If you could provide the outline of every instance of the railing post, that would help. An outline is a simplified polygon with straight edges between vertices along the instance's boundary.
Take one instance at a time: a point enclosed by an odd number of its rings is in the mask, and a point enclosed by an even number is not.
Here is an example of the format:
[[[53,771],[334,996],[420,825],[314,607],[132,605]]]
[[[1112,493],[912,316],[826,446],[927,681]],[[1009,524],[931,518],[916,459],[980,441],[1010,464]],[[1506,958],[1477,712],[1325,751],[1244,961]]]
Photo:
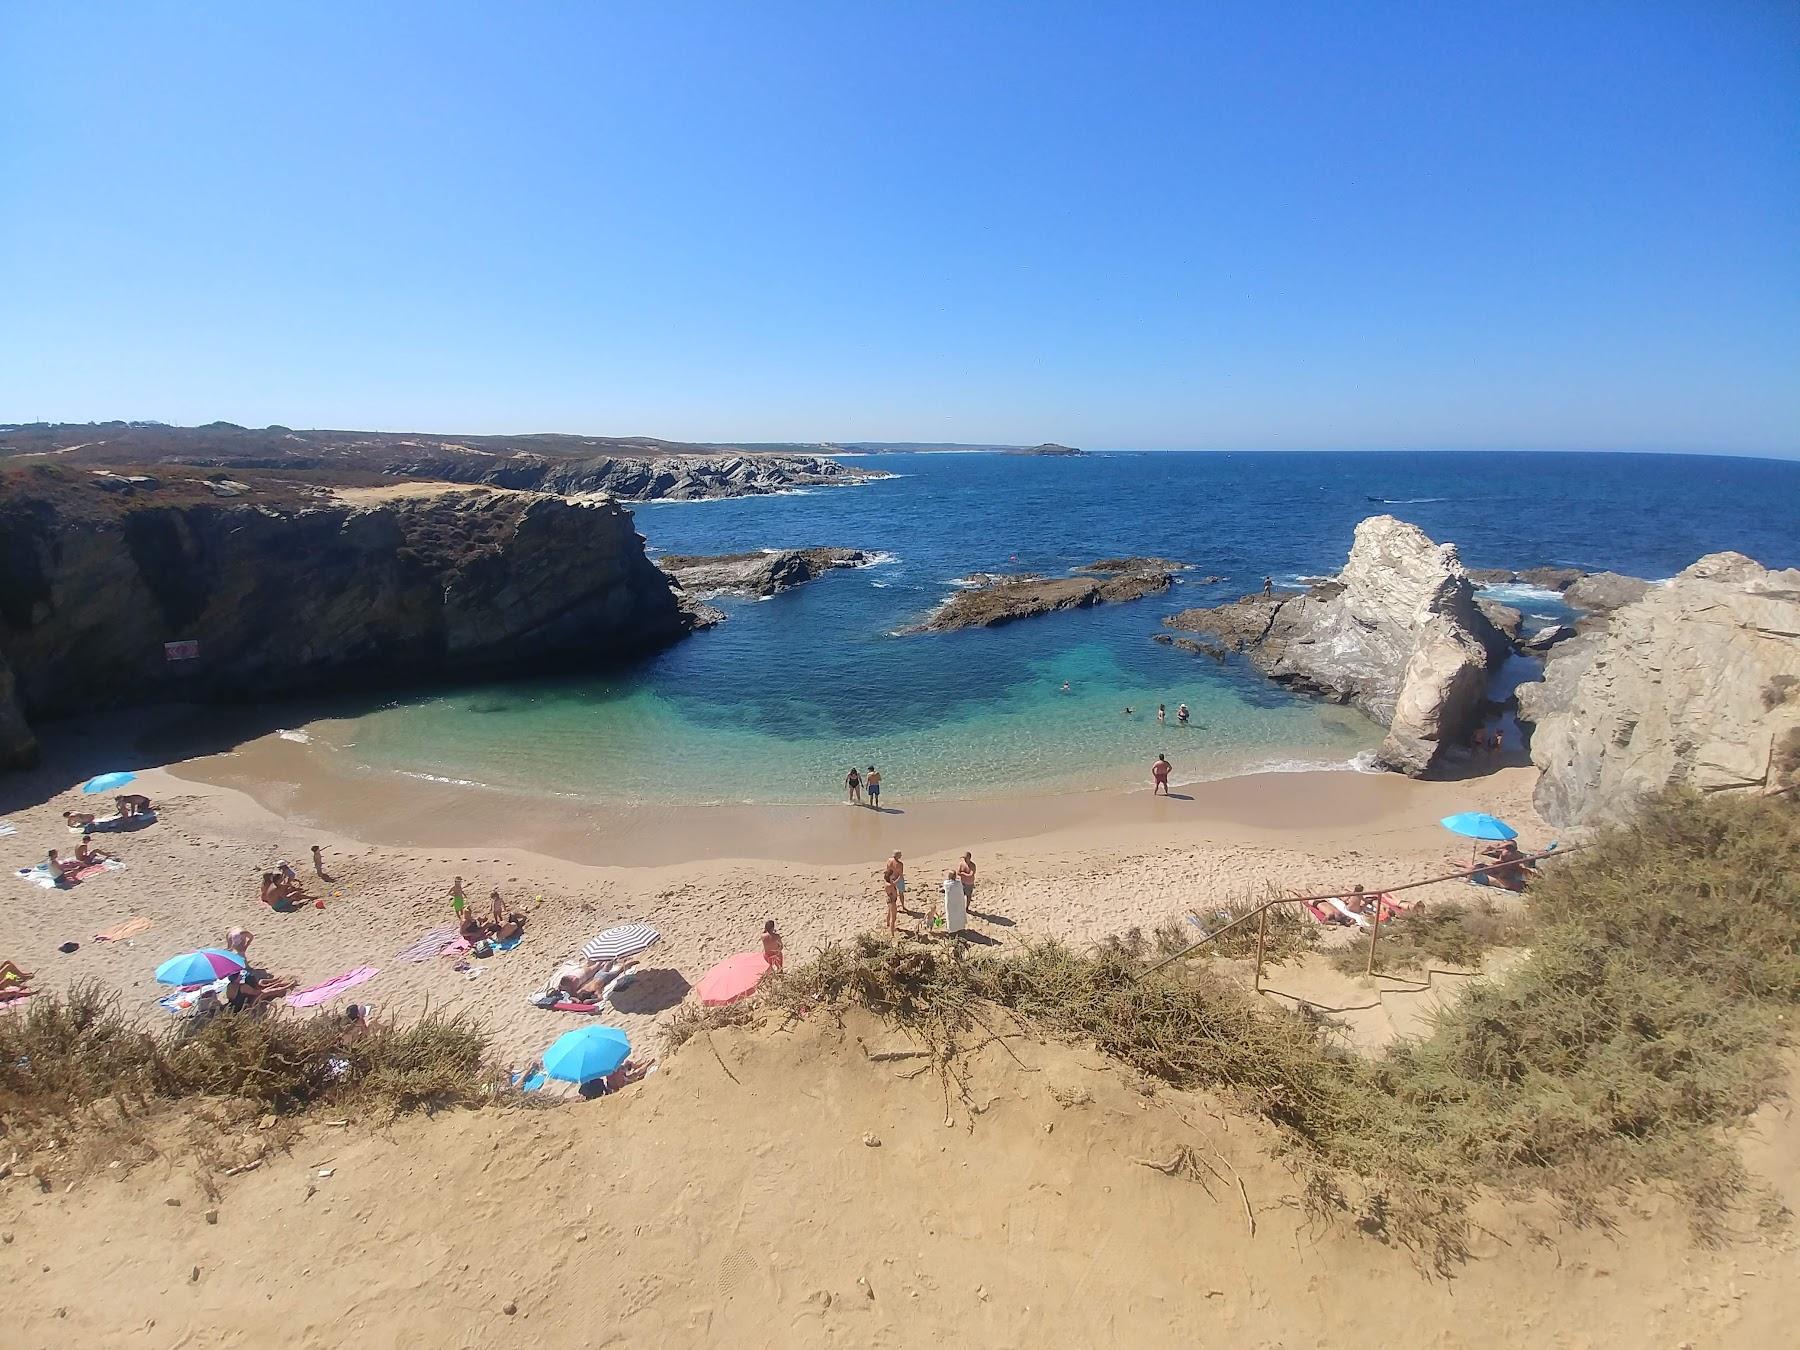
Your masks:
[[[1255,992],[1260,992],[1265,946],[1268,908],[1266,904],[1258,913],[1258,927],[1253,988]]]
[[[1365,977],[1372,977],[1375,966],[1376,956],[1376,950],[1382,917],[1382,900],[1378,895],[1374,902],[1374,914],[1370,931],[1370,942]]]

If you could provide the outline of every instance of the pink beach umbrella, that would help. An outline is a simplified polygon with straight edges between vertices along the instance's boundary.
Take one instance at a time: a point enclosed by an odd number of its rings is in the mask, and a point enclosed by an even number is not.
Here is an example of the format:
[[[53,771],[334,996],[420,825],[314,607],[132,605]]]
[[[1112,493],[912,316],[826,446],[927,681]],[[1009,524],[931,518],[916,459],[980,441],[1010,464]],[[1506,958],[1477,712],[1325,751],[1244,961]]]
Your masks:
[[[750,995],[770,968],[760,950],[736,954],[709,970],[694,986],[694,992],[703,1006],[717,1006],[731,1003]]]

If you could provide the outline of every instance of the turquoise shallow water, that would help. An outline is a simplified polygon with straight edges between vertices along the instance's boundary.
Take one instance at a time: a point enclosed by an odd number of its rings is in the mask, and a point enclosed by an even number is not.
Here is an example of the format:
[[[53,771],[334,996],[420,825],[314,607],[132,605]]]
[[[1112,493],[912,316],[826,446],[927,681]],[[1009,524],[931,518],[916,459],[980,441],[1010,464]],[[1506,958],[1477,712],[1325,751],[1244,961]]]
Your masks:
[[[1704,552],[1733,546],[1775,566],[1799,562],[1800,465],[1645,455],[1160,455],[1042,459],[969,455],[869,457],[900,479],[770,498],[640,506],[636,520],[654,548],[681,553],[840,543],[883,553],[878,566],[837,573],[767,602],[726,602],[728,621],[626,671],[440,691],[309,729],[360,763],[380,769],[602,800],[799,802],[835,798],[847,765],[880,764],[890,801],[1143,783],[1156,751],[1168,752],[1181,782],[1262,768],[1348,766],[1379,742],[1379,729],[1352,711],[1281,693],[1237,661],[1223,665],[1150,642],[1164,613],[1253,590],[1267,573],[1284,583],[1340,567],[1357,519],[1386,509],[1458,544],[1471,566],[1557,562],[1665,577]],[[1155,552],[1194,563],[1194,574],[1163,597],[948,635],[899,635],[973,570],[1061,571],[1100,556]],[[1524,589],[1502,597],[1546,618],[1562,613],[1552,597]],[[1190,729],[1172,725],[1180,701],[1194,712]],[[1167,704],[1171,725],[1156,727],[1156,703]]]

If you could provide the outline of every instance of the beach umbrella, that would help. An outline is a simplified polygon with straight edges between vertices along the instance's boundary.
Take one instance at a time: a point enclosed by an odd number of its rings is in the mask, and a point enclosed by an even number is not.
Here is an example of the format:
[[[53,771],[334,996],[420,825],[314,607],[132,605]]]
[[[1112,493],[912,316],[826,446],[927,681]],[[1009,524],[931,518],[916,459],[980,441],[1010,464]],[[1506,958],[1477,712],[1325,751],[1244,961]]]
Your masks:
[[[701,1005],[717,1006],[731,1003],[749,995],[770,968],[761,951],[750,951],[737,954],[714,966],[694,985],[694,991]]]
[[[93,777],[83,784],[81,789],[83,793],[91,795],[113,791],[134,781],[136,776],[132,771],[114,771]]]
[[[246,963],[243,958],[234,953],[217,949],[204,949],[172,958],[161,965],[153,972],[157,983],[180,986],[204,983],[244,971]]]
[[[630,1055],[630,1046],[625,1033],[614,1026],[589,1025],[567,1032],[550,1045],[542,1057],[543,1070],[551,1078],[581,1084],[611,1073],[619,1068]]]
[[[662,934],[654,927],[645,923],[636,923],[609,928],[588,941],[582,949],[583,958],[590,960],[613,960],[633,955],[647,949],[660,941]]]
[[[1444,817],[1441,821],[1442,826],[1454,833],[1477,840],[1501,841],[1515,839],[1518,832],[1502,821],[1486,813],[1476,812],[1465,812]]]

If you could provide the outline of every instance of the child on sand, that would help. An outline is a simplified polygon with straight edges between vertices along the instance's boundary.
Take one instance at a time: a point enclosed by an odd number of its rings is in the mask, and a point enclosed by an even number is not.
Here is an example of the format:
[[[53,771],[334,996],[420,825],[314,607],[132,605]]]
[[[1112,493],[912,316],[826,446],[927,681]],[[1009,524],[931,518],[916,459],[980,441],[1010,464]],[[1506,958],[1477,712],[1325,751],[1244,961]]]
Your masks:
[[[321,846],[315,844],[310,848],[313,868],[316,876],[330,882],[331,878],[324,872]]]
[[[466,904],[463,879],[458,875],[454,879],[450,894],[451,902],[454,916],[460,921]]]
[[[784,958],[784,943],[773,919],[768,919],[765,924],[761,939],[763,953],[768,968],[779,971],[783,968]]]

